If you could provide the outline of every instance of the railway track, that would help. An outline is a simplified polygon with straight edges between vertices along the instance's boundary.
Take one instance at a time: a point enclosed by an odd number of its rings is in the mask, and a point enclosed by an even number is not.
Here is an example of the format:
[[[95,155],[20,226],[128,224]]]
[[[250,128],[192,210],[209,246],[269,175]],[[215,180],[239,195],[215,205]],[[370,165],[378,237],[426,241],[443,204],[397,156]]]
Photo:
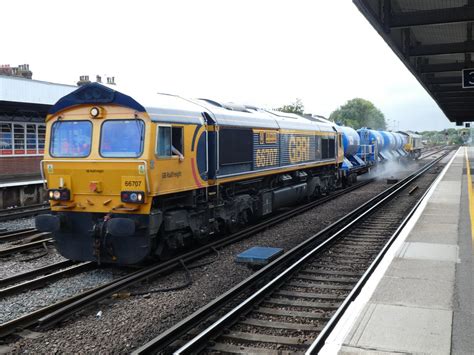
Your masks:
[[[9,231],[5,230],[1,232],[0,233],[0,243],[7,242],[17,241],[25,239],[31,237],[35,238],[34,237],[41,233],[40,232],[34,228],[25,228],[27,229],[22,229],[13,231]]]
[[[49,233],[41,232],[34,228],[27,228],[25,229],[20,229],[13,231],[5,231],[0,234],[0,243],[10,242],[25,241],[31,242],[37,239],[42,238],[49,235]]]
[[[436,148],[425,151],[423,153],[419,158],[419,160],[422,160],[432,156],[441,152],[445,150],[446,150],[446,146],[444,146],[440,148]]]
[[[41,248],[46,248],[53,243],[53,239],[50,237],[50,233],[44,232],[40,232],[33,228],[28,228],[20,230],[12,231],[6,231],[0,232],[0,243],[11,243],[8,247],[0,249],[0,258],[7,257],[23,252]]]
[[[33,216],[49,212],[50,210],[49,204],[45,203],[46,204],[38,204],[27,206],[16,207],[5,209],[0,210],[0,221],[4,221]]]
[[[344,311],[361,289],[421,200],[419,192],[417,199],[407,192],[418,179],[442,160],[448,152],[399,182],[328,227],[291,250],[204,307],[194,313],[134,352],[135,355],[161,352],[183,354],[203,352],[208,353],[313,353],[318,351]],[[424,191],[432,184],[425,182]]]
[[[66,260],[35,269],[17,274],[0,280],[0,289],[28,280],[34,279],[34,278],[46,275],[59,270],[72,266],[76,263],[72,261]]]
[[[32,242],[26,243],[19,245],[3,249],[0,249],[0,258],[4,257],[8,257],[13,255],[19,253],[36,249],[42,248],[47,249],[48,245],[52,245],[53,243],[53,239],[51,238],[45,238]]]
[[[246,238],[269,227],[330,201],[349,192],[357,189],[370,183],[374,179],[369,179],[345,189],[285,212],[276,215],[250,227],[221,239],[215,242],[201,247],[172,259],[131,273],[109,283],[94,288],[46,307],[40,309],[0,325],[0,339],[15,332],[16,330],[29,327],[38,326],[45,328],[51,327],[63,320],[83,309],[109,296],[144,280],[151,279],[158,276],[175,270],[216,251],[216,250]]]
[[[16,275],[6,279],[0,280],[0,288],[3,285],[14,285],[0,289],[0,299],[12,295],[46,286],[54,282],[64,278],[76,275],[85,271],[91,270],[97,266],[96,263],[88,262],[77,264],[71,261],[64,261],[24,273]],[[27,280],[18,284],[19,279]]]

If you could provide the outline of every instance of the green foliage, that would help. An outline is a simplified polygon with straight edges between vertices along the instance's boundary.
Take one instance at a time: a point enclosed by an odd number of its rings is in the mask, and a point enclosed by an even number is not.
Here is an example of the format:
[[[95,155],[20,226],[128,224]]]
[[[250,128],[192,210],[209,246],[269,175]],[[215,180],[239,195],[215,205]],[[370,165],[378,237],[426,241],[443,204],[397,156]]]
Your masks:
[[[296,98],[295,102],[292,103],[288,105],[285,105],[275,110],[288,113],[293,113],[303,115],[304,111],[304,106],[301,99],[297,98]]]
[[[458,129],[453,128],[449,128],[441,131],[424,131],[420,133],[425,141],[426,141],[428,145],[447,144],[464,144],[463,137],[463,131],[467,135],[469,135],[469,129],[464,128]]]
[[[355,98],[347,102],[347,103],[331,113],[329,119],[334,122],[357,129],[364,127],[368,127],[373,129],[382,130],[386,130],[386,123],[384,115],[372,102],[361,98]]]

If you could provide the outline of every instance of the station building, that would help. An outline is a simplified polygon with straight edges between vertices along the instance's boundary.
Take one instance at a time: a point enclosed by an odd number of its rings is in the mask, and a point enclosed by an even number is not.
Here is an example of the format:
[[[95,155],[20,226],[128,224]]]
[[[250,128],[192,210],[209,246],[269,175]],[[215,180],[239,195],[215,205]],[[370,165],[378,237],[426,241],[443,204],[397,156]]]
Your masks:
[[[9,181],[36,180],[40,178],[39,165],[44,152],[45,130],[45,119],[49,107],[61,97],[75,90],[76,86],[39,81],[17,76],[0,75],[0,182],[4,183]]]
[[[44,201],[43,181],[41,180],[40,165],[45,148],[45,119],[50,106],[54,104],[58,99],[76,89],[76,85],[67,85],[36,80],[32,80],[32,73],[27,63],[16,67],[11,67],[7,65],[0,65],[0,209],[16,206],[40,203]]]
[[[8,65],[0,65],[0,209],[12,206],[39,203],[44,200],[43,181],[41,180],[40,163],[43,157],[45,146],[45,119],[50,107],[62,97],[75,90],[79,86],[91,82],[88,75],[80,76],[77,86],[41,81],[32,79],[33,74],[27,63],[16,67]],[[107,77],[106,85],[115,85],[114,77]],[[99,83],[103,82],[101,76],[97,75],[95,79]]]

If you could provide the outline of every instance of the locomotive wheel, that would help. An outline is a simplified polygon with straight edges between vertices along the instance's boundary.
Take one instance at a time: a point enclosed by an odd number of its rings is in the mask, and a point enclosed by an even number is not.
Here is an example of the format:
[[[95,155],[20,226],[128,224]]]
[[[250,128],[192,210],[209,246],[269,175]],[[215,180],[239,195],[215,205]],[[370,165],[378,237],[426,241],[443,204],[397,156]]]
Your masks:
[[[237,232],[248,224],[251,219],[251,212],[247,209],[240,212],[235,220],[233,219],[228,225],[228,232],[232,234]]]
[[[172,235],[168,235],[166,236],[158,236],[159,239],[157,247],[155,251],[155,255],[161,260],[167,260],[175,256],[179,251],[183,249],[178,240],[174,239],[175,237]]]
[[[166,260],[171,259],[175,252],[170,248],[169,247],[167,242],[163,240],[161,240],[158,244],[157,249],[156,247],[155,253],[156,257],[160,260]]]
[[[235,233],[240,229],[239,226],[239,218],[237,217],[238,218],[233,218],[228,222],[227,227],[229,233],[231,234]]]

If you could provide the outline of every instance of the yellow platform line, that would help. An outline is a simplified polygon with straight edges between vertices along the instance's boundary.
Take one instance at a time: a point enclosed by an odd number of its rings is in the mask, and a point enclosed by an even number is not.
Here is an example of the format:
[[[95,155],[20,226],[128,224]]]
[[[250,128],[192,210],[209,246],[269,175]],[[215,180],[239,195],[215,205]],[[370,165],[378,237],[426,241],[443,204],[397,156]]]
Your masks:
[[[466,170],[467,175],[469,204],[469,210],[471,223],[471,230],[472,246],[474,250],[474,207],[473,203],[474,203],[473,191],[470,164],[468,154],[468,149],[469,148],[465,147]]]

